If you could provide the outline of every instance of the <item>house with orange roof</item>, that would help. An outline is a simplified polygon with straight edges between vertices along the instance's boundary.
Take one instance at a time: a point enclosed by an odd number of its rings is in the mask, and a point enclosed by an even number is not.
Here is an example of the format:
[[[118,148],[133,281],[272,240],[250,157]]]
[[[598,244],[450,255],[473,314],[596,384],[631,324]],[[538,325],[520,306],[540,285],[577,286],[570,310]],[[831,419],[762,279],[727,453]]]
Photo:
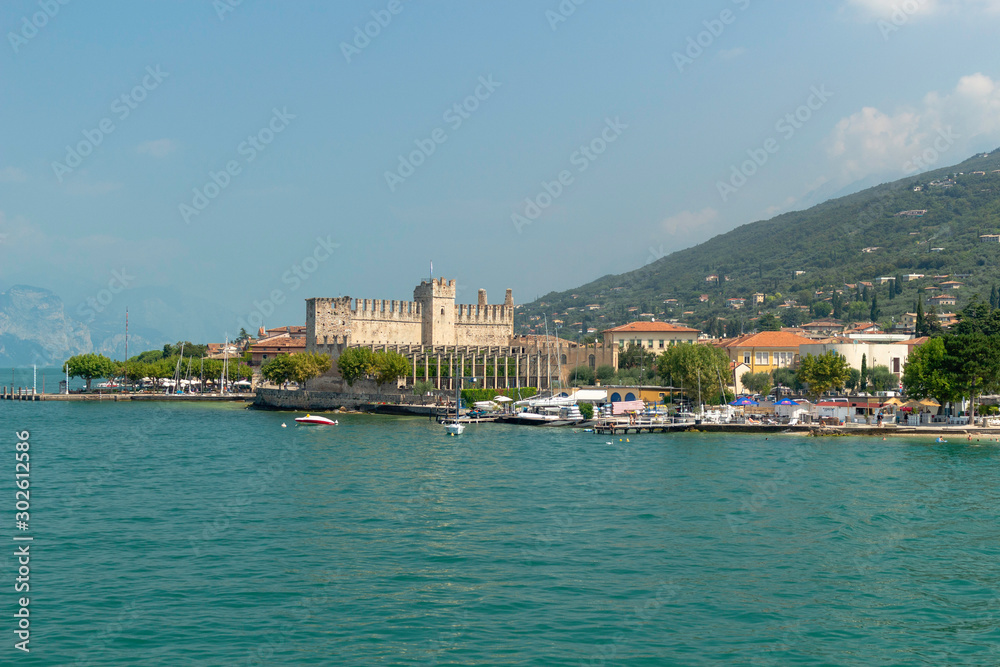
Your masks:
[[[748,365],[752,372],[770,372],[778,368],[793,367],[800,361],[799,346],[813,343],[813,341],[797,334],[783,331],[769,331],[738,337],[723,346],[731,361]]]
[[[284,354],[288,355],[305,352],[307,342],[305,337],[294,337],[286,335],[269,338],[251,345],[251,366],[258,367],[277,356]]]
[[[603,331],[604,345],[609,348],[615,347],[622,349],[630,345],[636,345],[655,352],[661,351],[672,345],[696,342],[701,334],[700,330],[663,322],[652,322],[638,321]]]

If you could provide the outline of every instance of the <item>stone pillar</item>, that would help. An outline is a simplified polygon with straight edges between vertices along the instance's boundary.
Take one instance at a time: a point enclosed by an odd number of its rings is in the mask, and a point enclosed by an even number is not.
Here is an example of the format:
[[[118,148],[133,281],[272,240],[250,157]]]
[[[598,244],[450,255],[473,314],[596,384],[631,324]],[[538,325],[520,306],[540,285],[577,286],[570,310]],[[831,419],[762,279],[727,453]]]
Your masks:
[[[441,354],[439,353],[437,354],[436,375],[436,387],[439,391],[441,388]]]
[[[415,385],[417,381],[417,355],[414,353],[412,353],[413,375],[413,384]]]
[[[510,389],[509,376],[509,362],[508,364],[509,357],[504,356],[504,360],[505,368],[504,366],[505,389]]]
[[[424,361],[424,380],[425,382],[429,381],[429,355],[425,352],[423,353]]]
[[[541,387],[541,375],[540,362],[541,356],[540,352],[536,351],[536,386],[540,391]]]
[[[494,383],[493,388],[497,390],[498,384],[499,371],[498,364],[498,357],[494,354],[493,358],[494,360]]]
[[[456,387],[455,380],[455,353],[449,353],[449,390],[454,391]]]

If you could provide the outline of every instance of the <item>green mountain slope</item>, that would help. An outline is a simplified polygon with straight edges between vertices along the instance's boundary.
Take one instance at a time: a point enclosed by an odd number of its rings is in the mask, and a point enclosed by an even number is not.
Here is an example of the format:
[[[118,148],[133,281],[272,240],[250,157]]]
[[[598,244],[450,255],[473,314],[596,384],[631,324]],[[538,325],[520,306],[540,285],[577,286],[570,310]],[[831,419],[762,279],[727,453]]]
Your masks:
[[[953,293],[961,305],[977,292],[987,298],[995,281],[1000,279],[1000,243],[981,243],[980,234],[1000,234],[1000,151],[977,155],[957,165],[884,184],[810,208],[742,226],[699,245],[672,254],[630,273],[604,277],[572,290],[548,294],[520,308],[515,324],[519,334],[538,328],[541,316],[560,321],[568,337],[591,328],[599,330],[639,318],[644,313],[708,329],[714,318],[740,319],[743,329],[753,328],[752,319],[768,312],[781,314],[780,304],[793,299],[807,319],[825,311],[818,303],[831,301],[836,290],[842,291],[844,318],[849,312],[867,319],[872,297],[876,298],[881,320],[888,324],[913,307],[920,292],[946,279],[934,277],[948,275],[964,284]],[[902,283],[901,295],[887,285],[870,288],[867,300],[843,285],[912,273],[925,274],[926,278]],[[737,311],[725,307],[728,298],[749,298],[754,292],[768,295],[765,304]],[[898,215],[904,211],[927,211],[921,215]]]

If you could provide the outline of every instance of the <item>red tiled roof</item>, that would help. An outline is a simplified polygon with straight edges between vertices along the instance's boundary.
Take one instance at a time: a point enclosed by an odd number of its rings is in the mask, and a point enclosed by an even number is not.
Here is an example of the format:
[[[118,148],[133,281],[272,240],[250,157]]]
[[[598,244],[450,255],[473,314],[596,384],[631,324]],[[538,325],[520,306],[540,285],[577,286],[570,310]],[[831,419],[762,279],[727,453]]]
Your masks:
[[[801,345],[806,344],[815,344],[813,340],[793,333],[781,331],[769,331],[740,337],[726,346],[732,348],[755,347],[782,348],[797,348]]]
[[[302,338],[295,338],[286,336],[271,338],[264,341],[253,344],[250,348],[254,351],[261,351],[275,349],[302,348],[306,348],[306,339]]]
[[[700,330],[675,325],[664,322],[633,322],[628,324],[607,330],[603,333],[651,332],[677,332],[700,333]]]

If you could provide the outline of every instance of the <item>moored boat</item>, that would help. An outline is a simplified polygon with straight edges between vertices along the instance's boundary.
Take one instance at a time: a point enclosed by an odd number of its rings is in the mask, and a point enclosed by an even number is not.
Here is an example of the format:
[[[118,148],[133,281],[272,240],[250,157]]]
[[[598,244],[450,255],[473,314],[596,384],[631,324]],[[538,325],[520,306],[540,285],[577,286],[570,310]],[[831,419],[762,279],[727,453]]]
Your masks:
[[[319,416],[315,416],[308,414],[304,417],[300,417],[295,419],[296,422],[301,424],[320,425],[338,425],[338,421]]]

